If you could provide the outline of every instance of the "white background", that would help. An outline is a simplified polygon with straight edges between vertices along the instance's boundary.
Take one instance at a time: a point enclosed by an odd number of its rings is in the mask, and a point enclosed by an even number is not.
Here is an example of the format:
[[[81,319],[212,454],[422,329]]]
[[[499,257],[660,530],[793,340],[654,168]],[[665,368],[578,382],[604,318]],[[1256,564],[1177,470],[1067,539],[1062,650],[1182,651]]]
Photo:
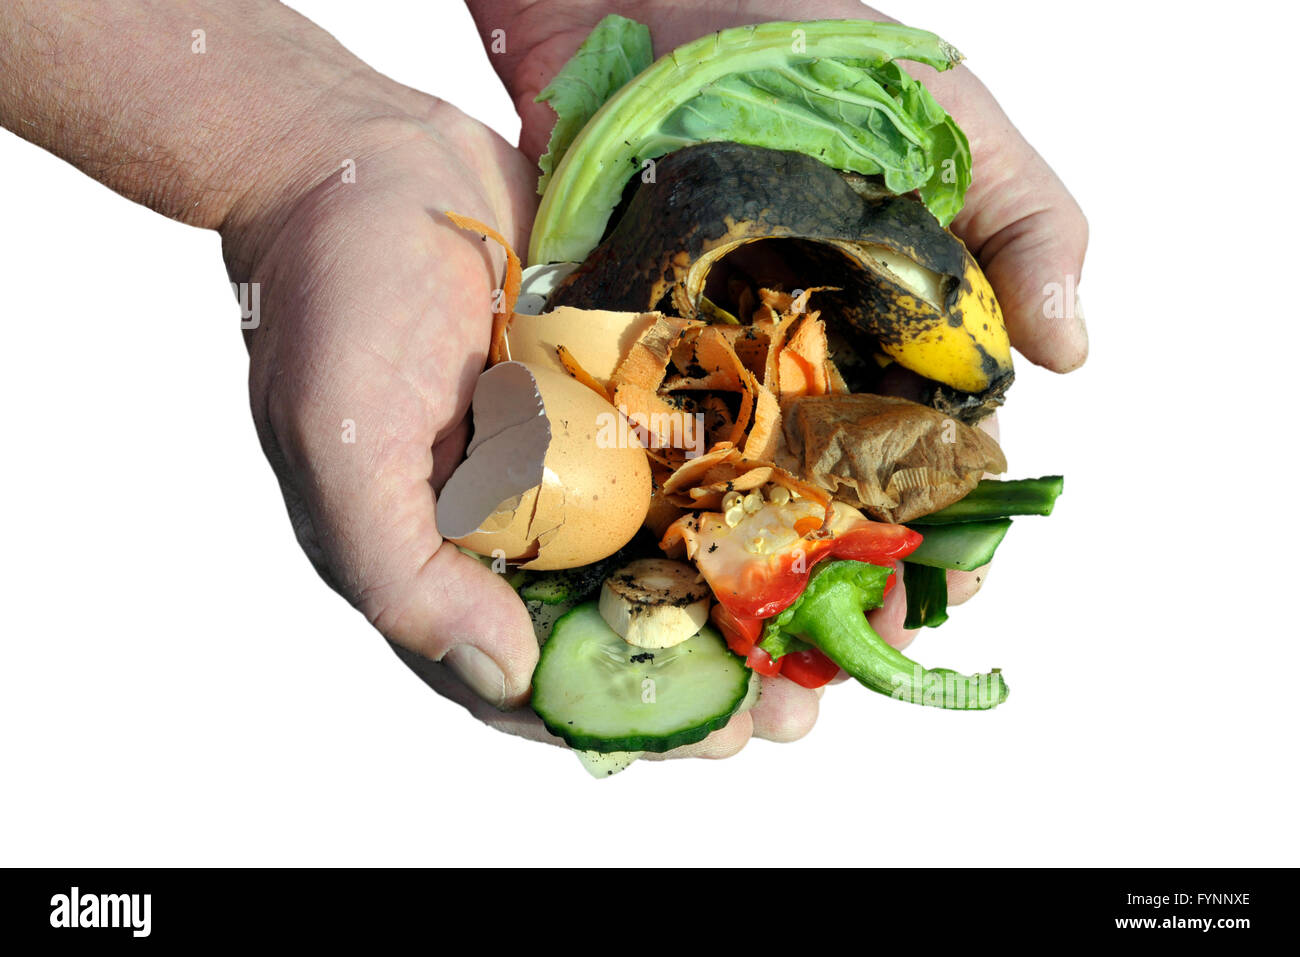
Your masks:
[[[976,3],[900,0],[885,9],[954,42],[1080,199],[1093,229],[1083,283],[1093,354],[1083,371],[1059,378],[1022,362],[1001,426],[1012,475],[1066,474],[1066,491],[1053,518],[1016,522],[983,593],[911,647],[921,662],[975,671],[1001,665],[1014,692],[1006,707],[981,715],[907,707],[849,684],[828,691],[816,730],[794,746],[756,742],[729,761],[644,764],[597,784],[566,753],[492,732],[425,688],[354,611],[320,582],[297,547],[246,409],[245,354],[215,235],[178,225],[131,204],[14,136],[0,132],[0,312],[4,334],[0,380],[0,863],[53,865],[284,864],[1295,864],[1296,639],[1293,593],[1296,356],[1294,84],[1282,5]],[[377,68],[456,103],[514,140],[518,123],[459,2],[295,3]]]

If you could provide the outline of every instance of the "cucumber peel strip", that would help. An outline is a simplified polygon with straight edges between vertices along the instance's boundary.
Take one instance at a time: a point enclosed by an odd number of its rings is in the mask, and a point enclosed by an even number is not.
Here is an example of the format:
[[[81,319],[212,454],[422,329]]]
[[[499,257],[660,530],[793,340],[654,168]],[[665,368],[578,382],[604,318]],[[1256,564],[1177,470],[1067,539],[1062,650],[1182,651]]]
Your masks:
[[[914,564],[938,568],[970,571],[990,562],[996,550],[1012,524],[1010,518],[985,522],[968,522],[951,525],[922,527],[917,529],[923,536],[923,542],[905,560]]]
[[[948,592],[947,585],[947,569],[927,566],[905,561],[903,565],[903,580],[907,601],[907,609],[904,627],[908,629],[918,629],[924,627],[937,627],[948,620],[947,605]]]
[[[1028,515],[1048,516],[1052,513],[1056,500],[1063,491],[1064,477],[1057,475],[1031,479],[1009,480],[982,480],[963,498],[943,509],[910,521],[909,525],[929,526],[991,520]]]

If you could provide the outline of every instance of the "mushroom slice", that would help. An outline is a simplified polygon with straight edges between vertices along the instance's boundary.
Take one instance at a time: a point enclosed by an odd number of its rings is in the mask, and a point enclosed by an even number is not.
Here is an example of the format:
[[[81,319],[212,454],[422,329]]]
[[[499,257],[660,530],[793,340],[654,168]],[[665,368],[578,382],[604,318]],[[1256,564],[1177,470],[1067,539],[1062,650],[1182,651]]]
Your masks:
[[[647,558],[634,561],[616,571],[604,582],[599,601],[599,611],[606,623],[630,644],[647,649],[660,649],[674,646],[693,637],[708,620],[710,594],[708,586],[700,580],[696,569],[685,563],[664,559]]]

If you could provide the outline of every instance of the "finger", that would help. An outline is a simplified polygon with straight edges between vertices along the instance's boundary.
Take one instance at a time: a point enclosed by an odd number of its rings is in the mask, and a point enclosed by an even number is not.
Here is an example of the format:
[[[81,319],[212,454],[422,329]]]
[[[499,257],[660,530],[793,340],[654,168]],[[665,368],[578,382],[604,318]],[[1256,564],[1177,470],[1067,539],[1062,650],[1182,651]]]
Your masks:
[[[902,562],[894,562],[896,584],[885,598],[881,607],[867,613],[868,620],[873,629],[890,645],[899,650],[905,649],[918,634],[918,630],[904,628],[906,616],[906,599],[905,588],[902,578]]]
[[[753,724],[750,711],[734,715],[724,728],[712,733],[702,741],[661,753],[645,753],[644,758],[651,760],[665,760],[683,758],[723,759],[733,756],[741,751],[749,741],[753,732]]]
[[[497,730],[529,740],[568,748],[567,744],[560,738],[550,733],[535,712],[528,708],[503,711],[490,705],[472,691],[445,664],[436,662],[393,642],[389,642],[389,646],[408,668],[435,692],[461,706],[475,719]]]
[[[947,575],[947,603],[949,607],[960,605],[976,594],[987,576],[991,566],[987,564],[971,571],[948,570]],[[985,432],[997,442],[1000,438],[1000,428],[996,411],[979,422],[977,427]],[[984,478],[996,478],[995,474],[986,472]]]
[[[976,594],[987,576],[991,566],[987,564],[971,571],[948,570],[947,575],[947,603],[949,607],[960,605]],[[1000,428],[996,411],[979,422],[977,427],[985,432],[996,441],[1000,441]],[[986,472],[984,478],[996,478],[995,474]]]
[[[1082,366],[1088,352],[1088,337],[1077,291],[1088,239],[1088,226],[1082,210],[1056,174],[1013,125],[991,93],[970,70],[962,67],[943,73],[909,63],[908,68],[926,84],[970,138],[974,176],[962,210],[952,224],[953,231],[964,240],[976,256],[997,294],[1012,344],[1029,360],[1060,373]]]
[[[417,676],[438,693],[462,706],[477,719],[497,730],[533,741],[569,748],[564,741],[548,732],[540,719],[530,708],[503,712],[486,704],[481,698],[474,694],[445,666],[394,643],[389,643],[394,652]],[[642,756],[650,761],[680,758],[724,758],[737,754],[748,742],[755,728],[748,712],[734,716],[728,725],[699,742],[662,753],[646,753]]]
[[[557,116],[549,104],[533,101],[579,47],[594,26],[611,10],[603,3],[521,4],[513,0],[473,0],[469,6],[494,68],[507,88],[521,121],[520,151],[534,161],[545,152]],[[709,11],[687,3],[672,7],[660,5],[650,20],[654,57],[661,56],[680,46],[716,30],[786,18],[789,0],[744,1]],[[801,0],[800,16],[808,19],[829,18],[860,15],[863,10],[859,3],[842,0]],[[505,49],[493,48],[490,31],[500,26],[507,30]],[[638,17],[634,10],[627,15]]]
[[[469,7],[493,67],[505,85],[521,120],[519,150],[534,163],[545,151],[557,115],[548,104],[534,102],[541,91],[576,51],[591,30],[609,11],[598,4],[546,4],[524,5],[512,0],[473,0]]]
[[[987,564],[971,571],[948,570],[947,575],[947,605],[951,607],[959,605],[973,597],[979,590],[987,576],[991,565]]]
[[[1000,441],[1000,427],[997,412],[994,411],[978,422],[977,427],[983,431],[996,441]],[[985,478],[996,476],[992,473],[985,473]]]
[[[997,293],[1012,342],[1030,361],[1064,373],[1086,360],[1088,341],[1077,292],[1087,240],[1087,223],[1077,203],[1049,166],[1017,131],[988,89],[964,66],[941,73],[910,62],[906,68],[920,78],[966,133],[972,149],[973,179],[964,208],[951,227],[972,248]],[[523,45],[491,57],[522,118],[520,150],[532,160],[544,152],[556,116],[549,105],[532,102],[606,11],[599,4],[553,5],[536,3],[511,18],[510,33]],[[656,17],[652,38],[656,56],[712,30],[779,17],[781,4],[767,0],[747,0],[705,17],[689,6]],[[809,17],[859,16],[888,20],[877,12],[843,0],[808,0],[802,14]],[[489,27],[500,24],[509,5],[495,0],[481,0],[470,7],[485,37]]]
[[[408,347],[439,355],[438,349],[451,350],[450,360],[427,363],[427,379],[414,386],[381,349],[360,347],[349,338],[353,328],[427,330],[420,307],[464,314],[486,301],[487,292],[467,282],[446,283],[443,295],[430,286],[427,306],[390,290],[426,290],[419,276],[406,273],[428,268],[417,256],[408,263],[375,261],[362,241],[356,254],[316,284],[302,284],[296,306],[303,314],[321,317],[345,309],[353,322],[321,322],[313,337],[299,338],[294,361],[282,363],[254,395],[266,394],[264,438],[308,519],[299,534],[313,542],[327,579],[390,640],[446,666],[493,707],[512,707],[526,699],[538,648],[524,605],[501,577],[441,539],[436,524],[434,445],[463,414],[453,397],[468,392],[460,378],[469,374],[471,346],[456,337],[470,334],[434,322],[441,345],[419,341]],[[434,273],[458,277],[482,273],[480,243],[441,243]],[[386,271],[392,281],[376,286],[371,277]],[[340,441],[340,422],[348,423],[348,437]],[[438,455],[461,454],[439,444]]]
[[[820,696],[816,691],[802,687],[794,682],[780,677],[763,677],[761,694],[758,703],[751,711],[754,737],[776,742],[789,743],[804,737],[813,727],[818,717]]]
[[[428,480],[433,470],[429,440],[394,440],[385,448],[379,437],[384,431],[359,410],[366,404],[343,393],[327,413],[314,406],[298,412],[296,424],[276,426],[276,432],[293,431],[302,447],[286,456],[309,514],[314,537],[328,565],[331,582],[389,639],[433,662],[442,662],[482,699],[494,707],[512,707],[525,700],[537,654],[536,642],[525,607],[503,578],[441,539],[435,526],[435,500]],[[334,448],[327,438],[322,445],[316,435],[335,437],[336,421],[351,417],[356,423],[356,443]]]

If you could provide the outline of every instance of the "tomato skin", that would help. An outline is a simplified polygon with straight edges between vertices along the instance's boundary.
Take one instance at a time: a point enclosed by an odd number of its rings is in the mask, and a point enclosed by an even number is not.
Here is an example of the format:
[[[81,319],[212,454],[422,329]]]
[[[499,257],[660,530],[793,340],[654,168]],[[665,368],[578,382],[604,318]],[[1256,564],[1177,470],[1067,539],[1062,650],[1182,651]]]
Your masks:
[[[723,634],[730,649],[735,653],[745,657],[747,666],[761,675],[776,676],[782,672],[782,662],[771,658],[767,652],[756,646],[762,632],[763,623],[761,619],[738,616],[722,604],[714,604],[709,617]]]
[[[730,650],[741,656],[748,656],[762,633],[762,620],[738,616],[724,605],[719,603],[714,604],[710,612],[710,618],[713,623],[722,633]]]
[[[729,648],[736,654],[745,657],[747,666],[761,675],[770,676],[783,675],[803,687],[813,689],[824,686],[835,676],[839,669],[837,665],[816,649],[789,653],[776,661],[755,644],[762,633],[763,623],[761,619],[738,616],[724,605],[716,603],[711,610],[710,618],[723,634]]]
[[[746,643],[741,640],[737,640],[735,636],[730,632],[724,631],[723,633],[729,649],[734,653],[743,657],[747,657],[750,652],[754,647],[752,643]]]
[[[716,604],[711,609],[710,616],[714,624],[728,637],[735,635],[738,640],[751,646],[758,641],[762,632],[763,624],[762,619],[740,616],[724,605]]]
[[[791,605],[802,594],[813,567],[819,562],[829,558],[850,559],[883,566],[889,566],[914,551],[922,541],[921,534],[904,526],[870,521],[864,522],[833,537],[802,542],[802,549],[755,560],[745,571],[737,589],[714,589],[719,602],[737,617],[759,619],[772,617]],[[893,575],[887,588],[892,587]]]
[[[805,651],[792,651],[783,656],[780,660],[783,676],[805,688],[814,689],[824,686],[838,673],[840,667],[816,648]]]
[[[811,567],[825,554],[804,556],[802,572],[795,570],[795,557],[791,555],[776,556],[761,563],[757,562],[745,577],[751,585],[742,592],[715,589],[716,598],[739,617],[762,620],[773,616],[793,604],[805,587]]]
[[[763,676],[783,675],[801,686],[812,689],[824,686],[838,673],[838,666],[817,649],[789,653],[774,661],[759,645],[765,621],[789,607],[803,593],[814,565],[828,558],[850,559],[888,567],[918,548],[923,536],[904,526],[865,521],[828,538],[804,540],[800,549],[756,559],[745,567],[737,589],[714,588],[717,601],[709,616],[725,638],[728,646],[735,654],[745,657],[747,666]],[[891,572],[883,589],[887,595],[896,584],[897,575]]]
[[[846,531],[832,540],[834,544],[834,557],[855,560],[877,565],[888,566],[912,553],[922,543],[922,534],[905,526],[869,521]]]
[[[768,653],[760,647],[754,645],[745,662],[752,670],[761,675],[769,677],[774,677],[782,673],[785,656],[777,660],[772,659]]]
[[[735,653],[745,657],[747,666],[761,675],[770,676],[782,675],[802,686],[811,689],[821,687],[830,681],[838,671],[838,667],[816,649],[802,652],[792,652],[775,661],[767,653],[756,645],[762,633],[763,623],[761,619],[739,616],[722,604],[714,604],[709,617],[723,634],[730,649]]]

